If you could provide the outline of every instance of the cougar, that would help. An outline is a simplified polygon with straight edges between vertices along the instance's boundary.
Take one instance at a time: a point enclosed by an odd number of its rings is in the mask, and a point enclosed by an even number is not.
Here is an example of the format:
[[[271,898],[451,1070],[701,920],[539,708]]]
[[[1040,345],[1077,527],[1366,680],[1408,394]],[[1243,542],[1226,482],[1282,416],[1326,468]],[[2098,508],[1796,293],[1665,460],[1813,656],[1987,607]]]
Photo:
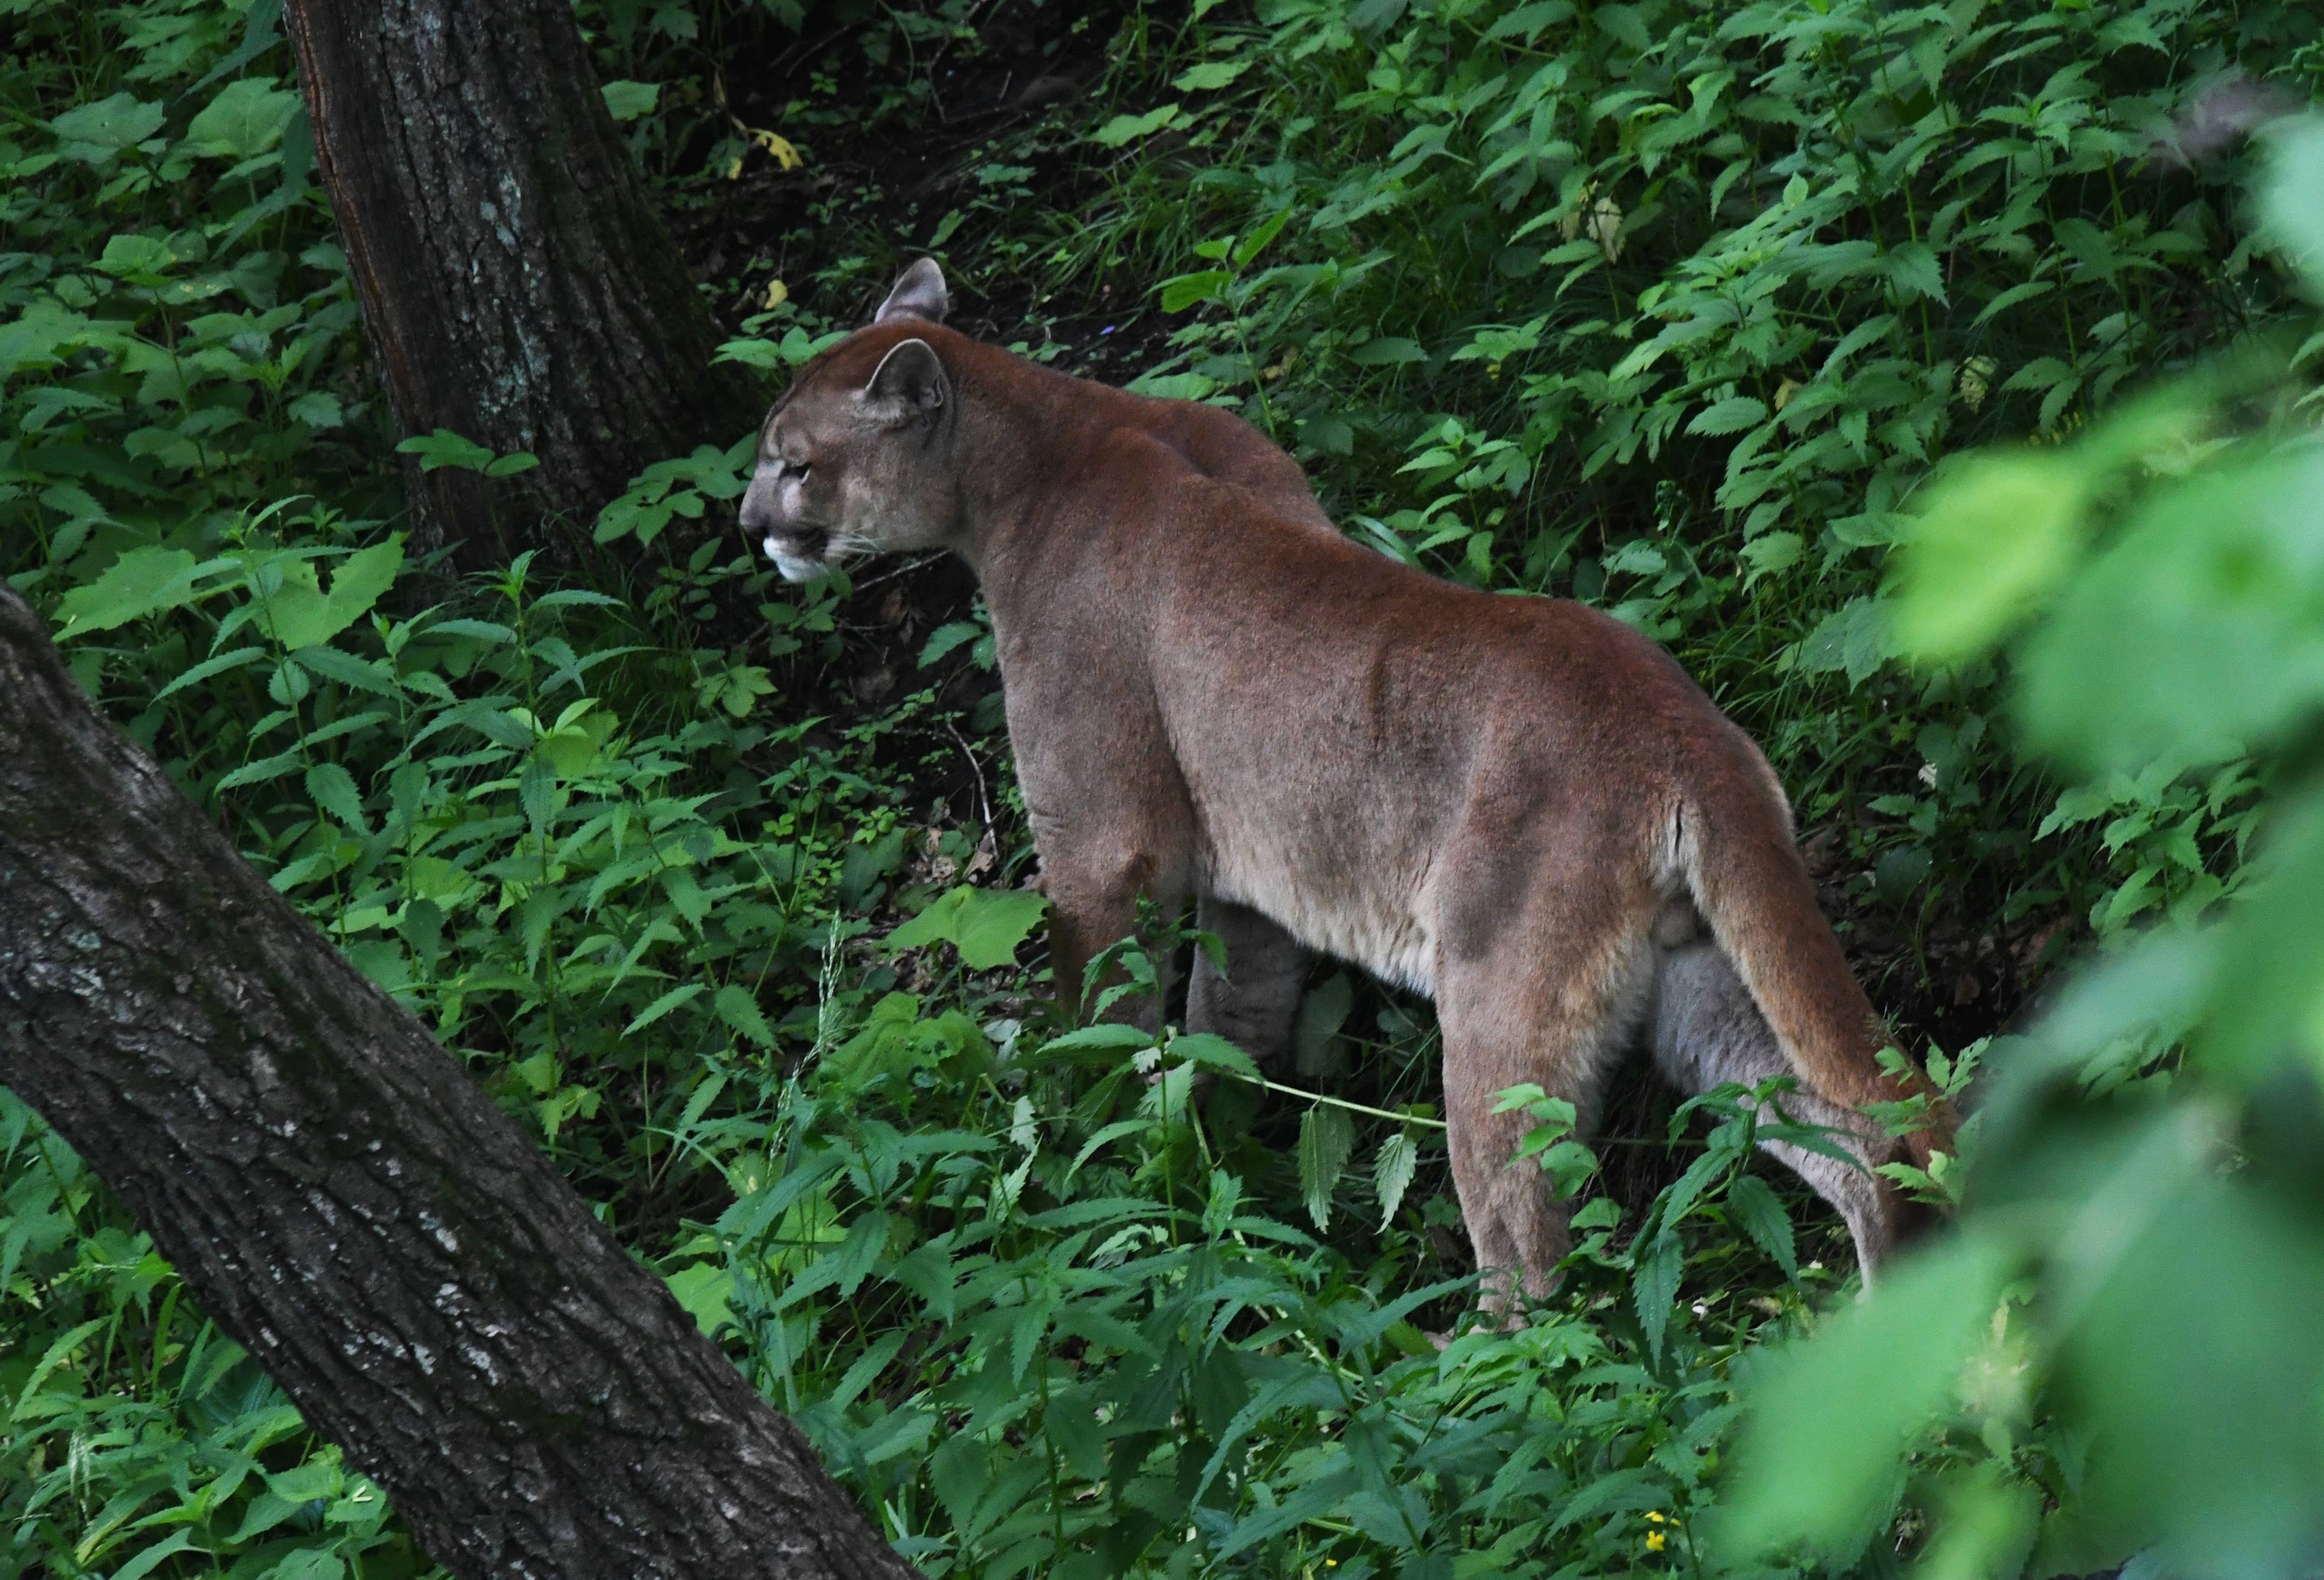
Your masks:
[[[1898,1150],[1861,1105],[1909,1095],[1875,1060],[1885,1034],[1817,905],[1780,783],[1761,753],[1659,646],[1625,624],[1574,602],[1489,594],[1443,582],[1356,543],[1333,528],[1295,460],[1238,417],[1204,403],[1143,397],[1049,370],[942,327],[949,293],[936,263],[909,266],[869,324],[806,366],[764,422],[740,522],[791,581],[862,552],[950,550],[973,568],[991,614],[1013,752],[1047,898],[1056,989],[1071,1007],[1093,953],[1133,930],[1141,896],[1175,913],[1193,900],[1199,927],[1225,942],[1225,970],[1198,950],[1187,986],[1188,1028],[1224,1034],[1266,1065],[1286,1049],[1313,950],[1347,960],[1437,1003],[1452,1172],[1476,1257],[1499,1307],[1549,1288],[1571,1242],[1566,1213],[1535,1165],[1512,1160],[1530,1120],[1492,1112],[1498,1092],[1527,1082],[1573,1103],[1587,1134],[1611,1066],[1640,1047],[1684,1090],[1793,1075],[1792,1117],[1832,1129],[1852,1162],[1778,1141],[1768,1147],[1843,1215],[1868,1277],[1892,1251],[1904,1203],[1871,1169]],[[1920,1161],[1950,1136],[1950,1115],[1940,1105],[1905,1149]]]

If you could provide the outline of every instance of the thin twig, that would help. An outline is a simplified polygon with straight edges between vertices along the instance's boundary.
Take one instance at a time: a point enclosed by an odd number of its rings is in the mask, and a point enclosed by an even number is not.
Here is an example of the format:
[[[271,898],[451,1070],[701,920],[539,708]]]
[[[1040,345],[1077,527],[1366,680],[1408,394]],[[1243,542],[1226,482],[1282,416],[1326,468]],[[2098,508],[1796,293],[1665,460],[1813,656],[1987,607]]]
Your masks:
[[[852,584],[852,590],[858,594],[939,561],[944,556],[944,551],[939,550],[909,559],[897,568],[880,576]]]
[[[1402,1123],[1413,1123],[1440,1130],[1448,1129],[1447,1122],[1389,1111],[1329,1095],[1306,1091],[1229,1069],[1218,1072],[1235,1079],[1258,1086],[1270,1091],[1300,1098],[1314,1104],[1326,1104]]]
[[[1448,1122],[1394,1112],[1245,1075],[1229,1068],[1217,1073],[1273,1092],[1403,1123],[1417,1124],[1442,1131],[1448,1129]],[[1589,1138],[1583,1144],[1592,1147],[1611,1146],[1648,1147],[1661,1149],[1707,1146],[1707,1142],[1696,1138],[1681,1138],[1666,1141],[1651,1138],[1602,1137]]]
[[[967,759],[974,776],[979,797],[978,804],[987,836],[997,841],[991,808],[987,792],[985,778],[974,753],[951,719],[945,718],[944,726]]]

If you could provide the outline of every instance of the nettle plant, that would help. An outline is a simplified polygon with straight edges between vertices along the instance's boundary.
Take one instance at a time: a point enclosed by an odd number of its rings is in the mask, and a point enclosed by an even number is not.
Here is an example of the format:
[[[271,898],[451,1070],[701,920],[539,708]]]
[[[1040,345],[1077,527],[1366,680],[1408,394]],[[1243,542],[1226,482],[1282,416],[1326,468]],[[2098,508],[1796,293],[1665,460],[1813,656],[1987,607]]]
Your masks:
[[[749,1122],[701,1132],[726,1158],[734,1201],[677,1253],[701,1259],[673,1280],[707,1329],[728,1336],[761,1388],[798,1417],[830,1462],[860,1486],[899,1548],[932,1575],[1550,1575],[1686,1564],[1734,1404],[1729,1363],[1829,1275],[1798,1264],[1782,1206],[1743,1166],[1775,1119],[1763,1095],[1721,1090],[1700,1103],[1714,1123],[1697,1156],[1627,1238],[1610,1200],[1584,1205],[1562,1298],[1519,1332],[1470,1328],[1440,1347],[1417,1324],[1458,1319],[1475,1280],[1413,1279],[1434,1217],[1406,1194],[1414,1114],[1374,1114],[1388,1127],[1369,1179],[1350,1169],[1352,1143],[1321,1138],[1348,1105],[1321,1104],[1302,1131],[1297,1223],[1269,1209],[1274,1158],[1250,1110],[1217,1096],[1260,1082],[1246,1057],[1221,1039],[1102,1023],[1054,1034],[905,993],[868,999],[836,990],[809,1055]],[[1529,1145],[1559,1190],[1583,1191],[1596,1160],[1571,1139],[1572,1110],[1519,1090],[1542,1123]],[[1378,1252],[1359,1261],[1320,1231],[1345,1218],[1380,1223]],[[1149,992],[1153,975],[1124,947],[1116,995]]]
[[[21,591],[71,587],[140,542],[214,547],[244,504],[323,482],[345,502],[379,435],[345,259],[332,243],[299,97],[279,80],[289,63],[263,6],[248,16],[207,3],[142,18],[131,13],[122,48],[90,60],[88,73],[60,74],[66,38],[114,24],[60,13],[14,20],[27,51],[4,90],[13,114],[0,142],[13,250],[0,255],[0,367],[9,437],[0,442],[0,523],[10,574]],[[240,59],[205,73],[239,44]]]

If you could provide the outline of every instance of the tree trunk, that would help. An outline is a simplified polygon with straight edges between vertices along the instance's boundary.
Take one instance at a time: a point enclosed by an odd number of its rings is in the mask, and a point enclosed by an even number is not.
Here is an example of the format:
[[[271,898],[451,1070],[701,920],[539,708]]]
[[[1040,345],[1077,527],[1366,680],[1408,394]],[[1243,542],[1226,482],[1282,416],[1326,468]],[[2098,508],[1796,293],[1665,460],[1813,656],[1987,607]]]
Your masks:
[[[395,418],[408,436],[447,429],[498,452],[531,451],[540,467],[496,483],[466,470],[406,468],[418,543],[462,542],[456,562],[469,568],[497,563],[534,542],[535,522],[559,518],[582,527],[648,463],[738,438],[760,415],[758,396],[737,367],[713,365],[710,321],[605,106],[567,0],[286,0],[285,15],[313,128],[318,171],[332,204]]]
[[[95,713],[58,659],[39,616],[11,591],[0,592],[0,1078],[39,1110],[123,1197],[209,1312],[281,1384],[312,1424],[385,1488],[427,1551],[460,1576],[912,1577],[823,1470],[798,1428],[768,1406],[449,1056],[259,877],[151,761]]]

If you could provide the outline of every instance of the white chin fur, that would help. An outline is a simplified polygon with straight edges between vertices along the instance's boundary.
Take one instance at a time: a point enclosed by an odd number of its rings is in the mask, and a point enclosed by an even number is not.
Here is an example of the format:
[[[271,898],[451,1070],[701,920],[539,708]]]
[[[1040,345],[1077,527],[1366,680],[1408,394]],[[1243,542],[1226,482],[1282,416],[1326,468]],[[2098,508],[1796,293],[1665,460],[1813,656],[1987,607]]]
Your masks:
[[[825,572],[827,568],[824,562],[799,558],[782,550],[770,534],[763,541],[762,547],[786,581],[792,583],[804,583]]]

